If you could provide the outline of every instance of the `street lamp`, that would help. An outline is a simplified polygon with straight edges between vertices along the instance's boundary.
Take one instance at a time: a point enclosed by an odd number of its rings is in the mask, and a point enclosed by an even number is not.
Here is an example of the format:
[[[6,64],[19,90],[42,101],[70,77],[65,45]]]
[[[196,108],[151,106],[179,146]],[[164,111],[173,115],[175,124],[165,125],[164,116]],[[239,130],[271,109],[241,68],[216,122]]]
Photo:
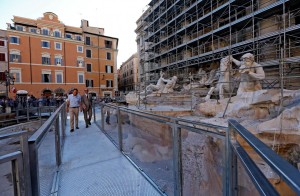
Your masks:
[[[5,70],[5,71],[0,73],[1,80],[6,83],[3,84],[6,86],[6,96],[8,99],[8,93],[10,85],[14,85],[15,79],[13,76],[13,75],[10,74],[9,71]]]

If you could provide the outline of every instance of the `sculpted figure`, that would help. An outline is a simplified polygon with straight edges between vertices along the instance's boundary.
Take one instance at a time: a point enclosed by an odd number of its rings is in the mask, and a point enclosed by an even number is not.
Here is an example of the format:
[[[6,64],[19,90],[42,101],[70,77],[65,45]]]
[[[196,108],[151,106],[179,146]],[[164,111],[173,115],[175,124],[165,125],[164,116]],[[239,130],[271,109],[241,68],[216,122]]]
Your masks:
[[[205,98],[205,100],[209,100],[213,92],[218,93],[219,93],[219,99],[224,99],[224,95],[225,91],[228,92],[229,92],[230,86],[230,69],[229,69],[231,64],[229,56],[226,57],[221,59],[220,66],[220,70],[214,75],[217,75],[219,78],[216,86],[211,88],[210,90]]]
[[[160,76],[159,80],[158,80],[156,85],[152,84],[148,85],[145,90],[148,93],[152,93],[154,91],[162,92],[163,91],[165,87],[164,78],[163,79],[164,74],[161,70],[160,72]]]
[[[207,79],[207,75],[206,71],[201,68],[200,68],[198,72],[198,74],[200,77],[199,83],[201,87],[205,85],[205,81],[206,82],[208,78]]]
[[[208,86],[212,85],[214,82],[218,80],[218,76],[217,69],[212,69],[209,74],[209,78],[205,81],[205,85]]]
[[[173,90],[174,88],[177,80],[177,76],[174,76],[170,79],[163,79],[164,82],[166,82],[166,84],[162,92],[165,93],[169,93],[175,91]]]
[[[236,64],[238,66],[240,66],[239,71],[241,75],[240,79],[241,78],[237,94],[238,95],[244,92],[248,92],[260,90],[262,89],[261,85],[259,81],[260,80],[265,78],[265,74],[263,68],[258,63],[254,62],[254,55],[250,53],[246,53],[241,57],[241,61],[237,60],[230,56],[230,60]]]

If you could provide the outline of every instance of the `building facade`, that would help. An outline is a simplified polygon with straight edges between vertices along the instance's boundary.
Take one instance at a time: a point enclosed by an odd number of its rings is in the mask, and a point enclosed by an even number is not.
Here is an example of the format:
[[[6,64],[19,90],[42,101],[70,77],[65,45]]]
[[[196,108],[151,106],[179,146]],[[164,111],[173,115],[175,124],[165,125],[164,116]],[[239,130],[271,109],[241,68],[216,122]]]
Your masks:
[[[0,72],[4,73],[4,72],[8,70],[8,57],[7,40],[6,31],[2,30],[0,30]],[[6,86],[7,85],[5,79],[6,78],[1,78],[1,81],[2,85],[0,85],[0,96],[6,96],[7,91]]]
[[[25,90],[31,95],[38,97],[42,95],[47,96],[56,96],[66,94],[73,88],[78,88],[80,92],[83,92],[84,88],[88,87],[95,96],[103,96],[108,90],[112,96],[117,89],[111,86],[106,89],[100,87],[105,83],[100,80],[100,73],[108,78],[112,77],[116,79],[116,75],[104,73],[104,69],[106,50],[112,51],[114,58],[111,59],[111,65],[116,66],[117,46],[118,39],[104,36],[104,29],[88,26],[88,21],[82,20],[81,27],[76,27],[68,26],[59,21],[58,16],[51,12],[45,12],[42,17],[36,20],[15,16],[13,20],[13,25],[9,24],[7,29],[9,61],[8,65],[10,73],[14,75],[15,79],[15,83],[14,87],[18,90]],[[111,48],[105,49],[105,40],[109,40],[114,43]],[[98,77],[90,75],[90,71],[97,73]],[[91,33],[94,33],[92,42],[87,42],[87,40],[92,38]],[[15,96],[11,91],[9,96]],[[93,42],[95,37],[97,41]]]
[[[137,87],[138,81],[138,66],[139,62],[138,55],[139,54],[135,53],[126,61],[120,66],[119,73],[119,78],[120,76],[119,83],[119,90],[122,92],[127,94],[128,92],[138,90],[138,85]]]
[[[188,76],[189,73],[196,73],[201,67],[206,71],[212,70],[212,67],[218,67],[220,59],[228,55],[232,55],[238,60],[244,53],[250,53],[254,54],[256,62],[263,66],[266,72],[266,78],[263,82],[264,87],[270,88],[295,86],[299,82],[300,38],[300,2],[295,0],[288,1],[276,0],[256,0],[250,1],[236,0],[232,1],[226,0],[219,0],[215,1],[207,0],[152,0],[149,4],[149,9],[140,17],[136,31],[139,38],[137,39],[140,57],[140,78],[145,80],[149,83],[157,80],[160,70],[164,71],[167,76],[177,75],[180,81]]]

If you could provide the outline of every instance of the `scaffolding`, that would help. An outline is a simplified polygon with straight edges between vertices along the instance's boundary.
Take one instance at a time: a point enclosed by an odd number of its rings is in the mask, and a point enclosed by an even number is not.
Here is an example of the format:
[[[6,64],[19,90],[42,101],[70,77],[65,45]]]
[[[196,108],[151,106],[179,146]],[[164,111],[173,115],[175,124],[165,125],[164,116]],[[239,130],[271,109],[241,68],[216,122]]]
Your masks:
[[[150,7],[145,15],[143,15],[141,23],[142,27],[142,32],[140,35],[143,41],[140,43],[140,62],[139,81],[145,86],[158,80],[160,71],[164,71],[167,77],[178,76],[181,85],[191,73],[197,79],[197,73],[200,68],[209,71],[219,66],[220,59],[231,54],[236,60],[246,53],[252,53],[255,57],[255,62],[263,66],[266,76],[261,82],[264,89],[276,88],[287,89],[299,89],[300,79],[300,2],[296,0],[205,0],[153,0],[149,3]],[[232,72],[236,71],[233,67]]]

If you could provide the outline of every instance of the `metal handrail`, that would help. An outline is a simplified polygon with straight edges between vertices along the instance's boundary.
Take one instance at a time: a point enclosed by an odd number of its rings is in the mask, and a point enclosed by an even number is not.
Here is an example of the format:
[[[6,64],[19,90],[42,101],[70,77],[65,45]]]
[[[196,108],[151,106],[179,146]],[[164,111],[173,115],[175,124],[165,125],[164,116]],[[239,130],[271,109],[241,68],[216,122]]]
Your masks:
[[[229,130],[227,134],[228,160],[230,160],[234,154],[230,153],[232,144],[231,138],[231,134],[235,133],[240,135],[256,152],[283,180],[298,194],[300,194],[300,175],[299,171],[288,162],[277,154],[270,148],[251,133],[245,128],[235,120],[231,119],[228,121],[229,125]],[[253,169],[258,166],[254,165],[249,166]],[[228,173],[229,183],[231,174]],[[226,187],[229,188],[236,185],[232,185]],[[228,165],[227,171],[230,166]]]
[[[183,188],[182,179],[182,171],[181,164],[182,166],[181,149],[181,138],[182,136],[181,131],[184,129],[193,132],[215,137],[224,141],[225,141],[225,133],[220,133],[218,130],[222,129],[224,132],[228,129],[226,127],[200,122],[195,122],[190,120],[182,119],[174,117],[160,115],[149,112],[136,110],[125,107],[118,106],[111,104],[100,103],[100,110],[101,118],[100,125],[96,123],[96,124],[106,135],[111,141],[125,156],[152,185],[156,189],[161,192],[162,195],[165,195],[158,187],[147,174],[130,159],[123,150],[123,145],[121,119],[120,111],[130,113],[138,116],[142,118],[149,119],[156,122],[167,124],[172,128],[173,142],[173,153],[174,178],[175,182],[174,189],[174,196],[180,196]],[[117,110],[118,132],[118,139],[119,147],[118,145],[109,134],[105,132],[104,123],[104,113],[105,107],[109,107],[113,108]],[[211,130],[212,128],[217,129],[216,131]],[[94,111],[94,118],[97,115]],[[202,126],[203,127],[198,127],[194,125]],[[223,170],[224,174],[225,176],[225,170]],[[96,106],[94,103],[94,107]]]
[[[39,170],[38,150],[43,140],[47,134],[50,130],[52,125],[54,124],[55,126],[55,150],[56,168],[58,169],[61,163],[61,147],[64,142],[65,132],[66,119],[67,117],[65,107],[66,109],[66,103],[63,103],[47,120],[28,140],[29,147],[30,169],[31,177],[32,191],[32,195],[36,196],[40,195]],[[61,117],[61,126],[59,123],[59,117]],[[61,140],[61,131],[63,135],[62,142]]]
[[[0,135],[0,140],[11,138],[19,138],[20,144],[20,151],[15,152],[4,155],[0,157],[0,164],[4,163],[5,161],[5,157],[10,157],[10,160],[6,159],[6,162],[11,161],[14,166],[12,167],[12,171],[13,175],[17,178],[16,174],[20,180],[20,182],[15,182],[13,183],[15,194],[17,190],[19,195],[31,195],[31,183],[30,178],[29,152],[27,140],[27,131],[19,131],[17,132],[9,133]],[[18,157],[12,156],[18,152],[22,153]],[[21,186],[17,184],[22,184],[22,186]]]

